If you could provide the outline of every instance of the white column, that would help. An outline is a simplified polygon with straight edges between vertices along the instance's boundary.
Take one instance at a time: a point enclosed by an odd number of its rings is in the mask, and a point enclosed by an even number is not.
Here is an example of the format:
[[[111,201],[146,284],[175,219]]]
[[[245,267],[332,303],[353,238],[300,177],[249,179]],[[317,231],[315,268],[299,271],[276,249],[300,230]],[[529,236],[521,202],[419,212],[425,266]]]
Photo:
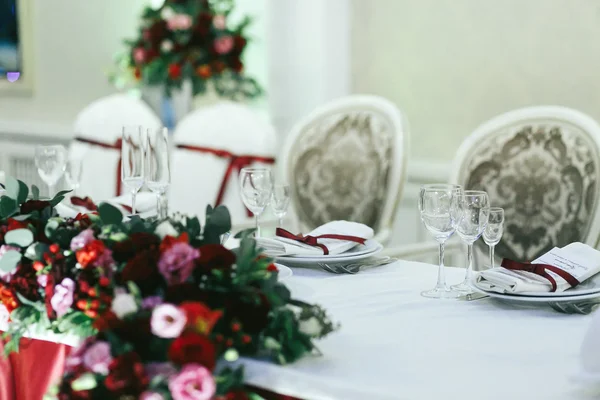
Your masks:
[[[295,122],[318,106],[330,100],[350,93],[350,42],[351,38],[350,25],[350,0],[268,0],[268,12],[267,39],[269,76],[267,85],[269,102],[272,119],[282,138]]]

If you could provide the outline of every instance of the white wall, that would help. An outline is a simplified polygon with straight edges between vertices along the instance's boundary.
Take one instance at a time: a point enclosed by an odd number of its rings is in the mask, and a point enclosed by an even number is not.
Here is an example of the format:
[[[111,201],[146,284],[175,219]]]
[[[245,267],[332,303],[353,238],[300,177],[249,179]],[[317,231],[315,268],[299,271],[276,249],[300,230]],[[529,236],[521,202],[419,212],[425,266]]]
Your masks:
[[[451,161],[459,144],[477,125],[497,114],[519,107],[541,104],[557,104],[577,108],[600,121],[600,2],[587,0],[353,0],[352,83],[354,91],[374,93],[390,98],[406,112],[411,126],[412,156],[414,160],[433,159],[446,162]]]

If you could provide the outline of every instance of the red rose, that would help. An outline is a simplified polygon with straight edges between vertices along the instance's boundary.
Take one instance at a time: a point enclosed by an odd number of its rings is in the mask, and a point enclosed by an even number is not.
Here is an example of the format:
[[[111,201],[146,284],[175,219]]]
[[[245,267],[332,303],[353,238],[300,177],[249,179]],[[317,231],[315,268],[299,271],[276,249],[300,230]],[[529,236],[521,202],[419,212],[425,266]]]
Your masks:
[[[26,221],[18,221],[12,218],[9,218],[7,222],[8,222],[7,232],[8,231],[10,231],[20,229],[24,229],[28,228],[29,223]]]
[[[161,242],[159,237],[153,234],[139,232],[141,233],[133,233],[129,239],[117,243],[112,247],[114,261],[121,262],[127,261],[137,255],[142,250],[158,249],[158,246]]]
[[[200,256],[196,261],[196,265],[204,272],[208,273],[211,269],[229,270],[236,261],[236,257],[234,253],[219,244],[208,244],[199,248]]]
[[[180,78],[181,76],[182,69],[180,65],[176,64],[170,64],[168,67],[168,74],[171,79],[175,80]]]
[[[242,331],[252,334],[258,333],[267,327],[269,320],[269,315],[271,306],[266,296],[262,293],[255,293],[252,298],[244,296],[230,297],[225,300],[225,314],[229,320],[235,320],[240,322]]]
[[[247,43],[246,39],[243,37],[238,35],[234,37],[234,51],[238,52],[236,53],[241,53],[245,47]]]
[[[185,232],[176,238],[172,236],[169,235],[165,236],[160,245],[160,253],[164,252],[173,246],[174,244],[179,243],[189,243],[189,235]]]
[[[145,35],[148,41],[149,40],[153,47],[156,47],[165,37],[167,30],[167,24],[165,20],[161,20],[155,23],[146,31],[147,33]]]
[[[180,365],[184,365],[190,363],[197,363],[202,365],[211,370],[214,369],[216,361],[216,350],[214,344],[205,336],[190,332],[186,332],[173,341],[168,351],[168,356],[171,361]]]
[[[39,301],[41,298],[40,294],[38,290],[39,284],[37,281],[36,271],[35,270],[30,262],[25,261],[20,263],[14,275],[10,281],[10,286],[13,291],[32,301]]]
[[[119,280],[123,283],[130,281],[134,282],[139,288],[144,295],[152,294],[156,288],[164,282],[164,280],[158,269],[157,265],[160,254],[158,249],[148,249],[150,250],[140,251],[135,257],[128,261],[121,273]]]
[[[78,223],[80,228],[83,229],[81,230],[86,229],[92,225],[92,222],[88,214],[86,214],[78,213],[76,217],[75,216],[74,221]]]
[[[50,202],[46,201],[38,200],[29,200],[21,205],[21,213],[24,214],[29,214],[34,211],[41,211],[47,207],[51,206]]]
[[[145,390],[149,383],[149,379],[145,372],[144,367],[139,356],[136,353],[130,352],[121,355],[113,359],[109,366],[109,373],[104,382],[105,387],[115,398],[118,396],[139,396]]]
[[[187,328],[204,335],[209,335],[214,326],[221,317],[223,312],[219,311],[214,311],[212,310],[204,304],[199,302],[184,302],[178,307],[185,312],[187,321],[186,324]]]
[[[209,300],[214,300],[219,298],[219,293],[210,293],[199,288],[197,284],[189,283],[182,283],[168,286],[165,293],[164,302],[178,305],[186,301],[192,301],[205,303]]]
[[[92,326],[100,332],[110,330],[114,330],[121,325],[121,321],[114,312],[110,311],[110,310],[100,315],[94,322]]]
[[[82,248],[76,252],[76,258],[78,262],[84,269],[93,264],[97,262],[104,253],[106,249],[104,243],[100,240],[93,240]]]
[[[242,62],[238,57],[231,62],[231,67],[235,72],[240,73],[243,71],[244,67],[243,63]]]

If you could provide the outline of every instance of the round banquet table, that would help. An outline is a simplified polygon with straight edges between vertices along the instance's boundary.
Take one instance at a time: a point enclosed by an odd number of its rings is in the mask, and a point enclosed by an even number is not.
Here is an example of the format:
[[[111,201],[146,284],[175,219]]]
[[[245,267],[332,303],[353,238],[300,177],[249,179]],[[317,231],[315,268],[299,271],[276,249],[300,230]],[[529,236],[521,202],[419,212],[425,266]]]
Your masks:
[[[356,275],[334,275],[311,269],[294,268],[294,275],[285,281],[292,291],[292,297],[317,303],[325,307],[333,320],[341,323],[341,330],[316,343],[324,356],[305,358],[292,365],[278,366],[264,362],[244,359],[248,382],[282,394],[313,400],[338,399],[342,400],[459,399],[495,400],[518,399],[557,399],[573,400],[590,398],[572,378],[578,373],[580,347],[592,316],[560,314],[549,308],[526,308],[496,301],[489,298],[471,301],[426,299],[420,296],[420,291],[432,288],[436,281],[437,266],[421,263],[400,261],[390,265],[363,271]],[[465,269],[447,268],[448,283],[459,283],[464,277]]]

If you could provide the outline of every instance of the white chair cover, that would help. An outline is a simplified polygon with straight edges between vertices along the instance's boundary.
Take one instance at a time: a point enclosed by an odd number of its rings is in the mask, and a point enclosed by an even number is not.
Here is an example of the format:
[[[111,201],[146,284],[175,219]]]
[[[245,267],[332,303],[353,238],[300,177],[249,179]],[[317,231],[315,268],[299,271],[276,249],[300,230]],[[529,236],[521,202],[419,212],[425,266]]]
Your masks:
[[[247,106],[230,102],[222,102],[212,106],[199,109],[186,116],[176,127],[174,137],[174,150],[172,164],[172,182],[170,190],[170,210],[195,215],[204,218],[206,206],[210,204],[214,206],[225,174],[231,161],[230,155],[274,158],[276,146],[276,134],[273,127]],[[238,180],[239,170],[234,169],[224,189],[224,194],[221,203],[228,206],[234,225],[246,224],[252,221],[241,199]],[[180,146],[207,148],[224,152],[219,156],[210,152],[187,149]],[[250,165],[272,167],[272,163],[254,162]]]
[[[69,156],[74,159],[82,159],[82,170],[81,185],[77,195],[88,196],[97,202],[111,198],[122,193],[116,193],[116,189],[120,180],[120,172],[117,168],[121,153],[118,148],[103,147],[99,144],[114,146],[121,137],[122,127],[140,125],[146,128],[157,128],[161,126],[160,120],[147,104],[135,97],[125,94],[114,94],[95,101],[83,109],[78,115],[74,124],[75,137],[69,149]]]

